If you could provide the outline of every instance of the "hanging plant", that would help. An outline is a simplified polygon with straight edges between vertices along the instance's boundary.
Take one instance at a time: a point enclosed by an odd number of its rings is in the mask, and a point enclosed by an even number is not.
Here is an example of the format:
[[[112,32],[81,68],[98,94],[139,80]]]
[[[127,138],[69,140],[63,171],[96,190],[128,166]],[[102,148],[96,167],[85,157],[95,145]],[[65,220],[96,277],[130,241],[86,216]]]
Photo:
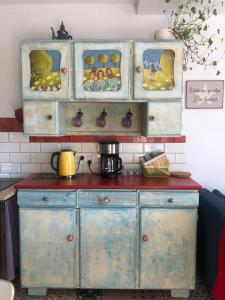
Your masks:
[[[218,38],[220,43],[224,42],[220,35],[220,29],[218,28],[214,34],[209,33],[209,26],[208,21],[211,16],[217,16],[217,7],[223,6],[223,1],[215,0],[165,0],[165,4],[174,4],[174,8],[168,16],[168,27],[175,37],[175,38],[183,41],[184,45],[184,70],[191,69],[193,67],[188,67],[189,62],[204,66],[205,68],[208,66],[212,67],[216,70],[216,74],[219,76],[220,72],[217,67],[219,61],[222,57],[218,59],[214,59],[215,55],[212,54],[218,49]],[[167,14],[166,10],[162,11]]]

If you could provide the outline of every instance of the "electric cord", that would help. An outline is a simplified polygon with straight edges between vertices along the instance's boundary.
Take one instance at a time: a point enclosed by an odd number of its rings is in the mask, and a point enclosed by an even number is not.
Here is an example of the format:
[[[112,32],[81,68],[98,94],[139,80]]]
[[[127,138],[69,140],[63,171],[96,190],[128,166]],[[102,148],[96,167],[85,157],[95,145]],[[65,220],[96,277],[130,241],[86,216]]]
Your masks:
[[[97,173],[93,171],[91,167],[92,162],[93,161],[89,160],[87,161],[90,172],[95,175],[99,175],[102,173]]]

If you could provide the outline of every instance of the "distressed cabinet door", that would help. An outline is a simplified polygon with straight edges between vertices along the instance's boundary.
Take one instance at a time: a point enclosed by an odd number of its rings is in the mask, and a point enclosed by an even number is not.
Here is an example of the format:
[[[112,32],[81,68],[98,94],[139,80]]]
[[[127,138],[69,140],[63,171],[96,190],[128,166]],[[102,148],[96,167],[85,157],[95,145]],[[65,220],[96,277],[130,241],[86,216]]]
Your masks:
[[[80,208],[80,284],[81,288],[107,288],[111,289],[122,288],[135,288],[135,277],[136,241],[136,208]]]
[[[20,208],[20,244],[21,266],[21,276],[22,286],[32,288],[53,287],[58,288],[62,287],[67,288],[71,288],[75,287],[75,232],[75,209],[40,209],[26,209]]]
[[[54,135],[64,133],[66,123],[65,116],[66,112],[66,108],[65,103],[49,101],[45,102],[41,101],[25,101],[23,109],[24,117],[24,133],[28,135],[44,135],[42,134],[50,135]]]
[[[149,102],[147,105],[147,116],[145,134],[147,136],[181,136],[182,123],[181,119],[182,115],[182,107],[180,102]]]
[[[66,42],[58,41],[26,41],[21,44],[22,66],[22,86],[23,98],[28,100],[33,99],[42,100],[47,99],[69,99],[70,97],[71,64],[70,51],[71,43],[67,41]]]
[[[75,77],[75,98],[78,99],[121,99],[128,100],[130,97],[131,84],[130,77],[132,70],[131,57],[131,47],[129,41],[113,41],[99,42],[75,42],[74,47],[75,59],[74,63]]]
[[[196,209],[183,209],[149,208],[141,208],[140,258],[140,288],[145,289],[194,289],[195,279],[195,275],[196,223]]]
[[[135,42],[134,47],[134,73],[134,98],[138,100],[147,99],[165,99],[182,98],[182,88],[183,80],[182,82],[183,64],[183,42],[175,40],[177,41],[145,41]]]

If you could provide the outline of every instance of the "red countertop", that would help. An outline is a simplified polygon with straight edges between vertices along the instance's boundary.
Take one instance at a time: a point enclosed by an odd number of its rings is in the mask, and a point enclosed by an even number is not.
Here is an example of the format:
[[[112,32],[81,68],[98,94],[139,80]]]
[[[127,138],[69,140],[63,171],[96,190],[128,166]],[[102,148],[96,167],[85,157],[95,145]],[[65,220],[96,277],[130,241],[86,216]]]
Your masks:
[[[41,178],[33,178],[24,179],[16,184],[14,187],[17,189],[25,189],[29,190],[34,189],[142,189],[183,190],[198,190],[202,188],[201,185],[196,182],[190,178],[176,178],[170,177],[150,178],[146,178],[142,176],[128,177],[124,177],[120,176],[115,179],[104,179],[97,175],[87,174],[80,174],[75,178],[71,179]]]

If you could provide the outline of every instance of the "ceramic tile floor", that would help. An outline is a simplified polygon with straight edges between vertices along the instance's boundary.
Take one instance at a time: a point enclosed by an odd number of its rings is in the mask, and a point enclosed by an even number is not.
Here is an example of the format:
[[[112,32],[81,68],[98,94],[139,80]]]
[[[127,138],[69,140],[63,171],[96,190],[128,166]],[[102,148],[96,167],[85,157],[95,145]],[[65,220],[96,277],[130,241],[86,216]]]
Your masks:
[[[117,291],[104,291],[103,296],[103,300],[161,300],[180,299],[178,298],[171,298],[169,291],[122,291],[115,290]],[[48,292],[48,296],[44,297],[28,296],[26,289],[16,288],[16,295],[14,300],[76,300],[76,295],[75,290],[64,290],[50,289]],[[191,292],[189,300],[213,300],[208,294],[206,288],[204,284],[201,280],[198,280],[195,290]]]

